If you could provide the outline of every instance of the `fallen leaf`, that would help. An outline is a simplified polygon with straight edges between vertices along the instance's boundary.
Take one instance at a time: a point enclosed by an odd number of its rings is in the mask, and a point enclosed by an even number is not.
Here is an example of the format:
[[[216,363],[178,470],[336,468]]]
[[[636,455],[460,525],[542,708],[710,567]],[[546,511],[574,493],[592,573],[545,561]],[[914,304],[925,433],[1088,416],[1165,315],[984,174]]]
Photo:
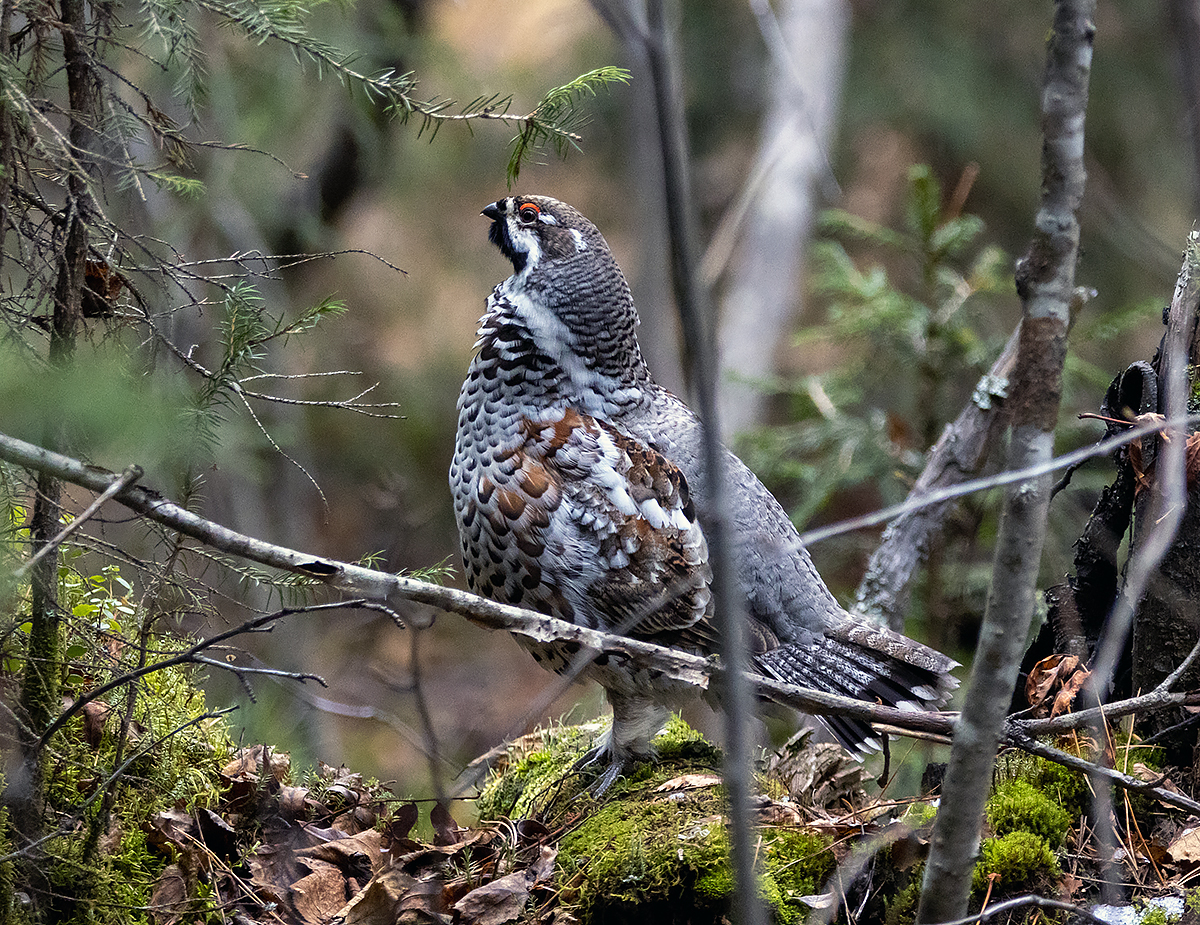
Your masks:
[[[187,881],[180,866],[172,863],[164,869],[155,883],[150,899],[148,911],[153,921],[162,925],[174,925],[187,910],[189,903]]]
[[[1078,669],[1066,680],[1056,696],[1050,712],[1050,718],[1054,718],[1064,713],[1070,712],[1070,708],[1076,696],[1090,677],[1092,673],[1085,669]]]
[[[1186,442],[1186,479],[1189,486],[1193,485],[1200,474],[1200,432],[1189,435]]]
[[[268,901],[279,903],[285,901],[290,885],[300,878],[300,869],[293,851],[286,847],[265,844],[258,847],[247,860],[251,875],[250,883],[257,893]]]
[[[239,854],[236,832],[217,814],[206,808],[200,808],[196,813],[199,832],[205,846],[217,856],[228,860],[236,858]]]
[[[661,793],[691,789],[701,789],[720,785],[721,780],[720,776],[709,774],[685,774],[666,781],[655,788],[654,792]]]
[[[1079,667],[1079,659],[1073,655],[1053,654],[1042,659],[1029,671],[1025,690],[1027,702],[1038,712],[1044,712],[1049,694]]]
[[[146,827],[148,845],[169,856],[173,853],[192,849],[197,843],[197,827],[191,814],[182,809],[175,808],[154,814]]]
[[[1059,883],[1059,900],[1065,902],[1073,902],[1079,891],[1083,888],[1084,884],[1082,880],[1069,873],[1063,875]]]
[[[410,894],[417,881],[412,877],[397,868],[389,868],[376,875],[365,887],[337,912],[335,919],[345,925],[394,925],[399,915],[401,901]]]
[[[305,862],[310,868],[310,873],[292,884],[289,891],[289,898],[295,911],[306,925],[324,925],[332,919],[346,903],[346,878],[336,866],[321,861],[309,859]]]
[[[419,817],[419,812],[415,803],[409,802],[396,807],[391,816],[387,821],[383,830],[385,850],[391,848],[391,842],[406,839]]]
[[[280,788],[278,796],[278,805],[281,813],[292,818],[296,818],[307,815],[307,799],[310,792],[308,788],[285,785]]]
[[[1195,864],[1200,863],[1200,828],[1193,827],[1186,830],[1171,843],[1166,849],[1166,856],[1176,864]]]
[[[381,833],[373,830],[344,838],[326,842],[296,852],[298,858],[312,858],[336,865],[349,877],[353,877],[361,881],[367,880],[373,872],[381,868]]]
[[[111,705],[93,700],[85,704],[82,709],[83,719],[83,733],[85,741],[91,748],[98,749],[101,743],[105,724],[112,711]]]
[[[451,815],[447,807],[439,800],[431,810],[430,819],[435,831],[434,846],[445,846],[457,843],[460,839],[462,831]]]
[[[537,859],[531,863],[526,872],[530,888],[537,887],[552,880],[557,852],[557,847],[543,846]]]
[[[464,925],[503,925],[514,920],[521,914],[529,897],[529,888],[525,870],[506,875],[474,889],[455,904],[453,908],[458,912]]]

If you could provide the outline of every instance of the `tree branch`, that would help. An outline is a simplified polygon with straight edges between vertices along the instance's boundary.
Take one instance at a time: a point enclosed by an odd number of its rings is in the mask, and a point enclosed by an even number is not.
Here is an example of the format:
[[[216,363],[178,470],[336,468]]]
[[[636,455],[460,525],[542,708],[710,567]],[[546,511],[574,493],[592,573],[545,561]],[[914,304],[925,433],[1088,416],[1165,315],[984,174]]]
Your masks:
[[[286,610],[262,616],[209,639],[166,662],[147,667],[143,673],[193,659],[188,657],[240,633],[252,631],[292,613],[352,606],[381,610],[402,626],[395,608],[402,601],[424,604],[459,615],[484,628],[509,631],[538,642],[564,641],[606,656],[624,659],[636,668],[652,670],[705,691],[711,679],[726,672],[716,660],[626,637],[606,634],[520,608],[502,604],[463,591],[335,560],[316,557],[240,534],[179,507],[143,486],[127,486],[113,498],[140,515],[228,554],[323,582],[342,591],[368,598]],[[752,694],[811,715],[837,715],[885,726],[900,734],[952,736],[959,716],[951,712],[912,712],[783,683],[754,674],[746,674]],[[1019,748],[1033,736],[1060,733],[1088,725],[1101,711],[1107,719],[1179,704],[1200,703],[1200,693],[1171,693],[1163,684],[1156,692],[1089,711],[1064,715],[1051,720],[1009,719],[1004,740]],[[122,476],[0,433],[0,460],[49,474],[92,491],[102,492]],[[134,676],[127,675],[75,702],[41,738],[39,748],[81,705]],[[1137,780],[1136,786],[1171,804],[1177,795]],[[1059,752],[1052,748],[1043,756],[1055,761]]]
[[[1033,242],[1017,269],[1017,287],[1024,305],[1019,350],[1008,401],[1013,423],[1008,458],[1010,470],[1050,461],[1059,404],[1079,240],[1078,211],[1085,183],[1083,132],[1094,35],[1095,0],[1056,0],[1053,30],[1048,47],[1042,98],[1043,127],[1042,192]],[[1051,485],[1045,475],[1007,489],[996,548],[992,581],[970,681],[943,786],[943,797],[932,835],[916,922],[931,923],[965,916],[973,867],[963,861],[977,854],[984,805],[991,782],[991,773],[1035,604],[1036,582],[1045,535]]]

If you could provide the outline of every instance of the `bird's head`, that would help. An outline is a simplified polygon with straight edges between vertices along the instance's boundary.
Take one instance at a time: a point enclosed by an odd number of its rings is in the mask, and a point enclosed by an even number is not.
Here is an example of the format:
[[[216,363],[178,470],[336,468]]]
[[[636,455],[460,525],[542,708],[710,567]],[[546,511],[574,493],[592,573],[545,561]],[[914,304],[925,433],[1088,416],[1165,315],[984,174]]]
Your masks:
[[[607,245],[595,226],[573,207],[549,197],[525,195],[504,198],[490,204],[481,213],[492,221],[488,237],[512,263],[517,274],[556,262],[577,258],[592,250],[608,251]]]
[[[515,274],[497,287],[488,311],[500,308],[519,317],[542,350],[566,368],[602,371],[622,382],[647,375],[635,334],[638,321],[629,287],[607,244],[595,225],[573,207],[550,197],[525,195],[503,198],[486,206],[481,213],[492,221],[488,237],[513,264]]]

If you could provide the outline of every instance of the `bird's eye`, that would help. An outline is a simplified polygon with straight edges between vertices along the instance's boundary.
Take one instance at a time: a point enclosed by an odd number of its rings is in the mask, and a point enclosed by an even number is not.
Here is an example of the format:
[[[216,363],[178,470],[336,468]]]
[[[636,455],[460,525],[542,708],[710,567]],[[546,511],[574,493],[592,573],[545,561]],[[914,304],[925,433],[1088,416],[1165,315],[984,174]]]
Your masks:
[[[527,203],[519,209],[519,217],[523,224],[532,224],[537,220],[540,213],[539,207],[531,203]]]

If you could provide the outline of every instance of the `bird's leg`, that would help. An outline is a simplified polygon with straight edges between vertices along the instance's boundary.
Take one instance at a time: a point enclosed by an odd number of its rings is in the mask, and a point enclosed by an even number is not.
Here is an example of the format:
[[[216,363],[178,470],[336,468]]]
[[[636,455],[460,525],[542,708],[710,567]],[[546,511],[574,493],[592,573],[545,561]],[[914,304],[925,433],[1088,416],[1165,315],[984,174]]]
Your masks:
[[[649,699],[627,696],[608,689],[607,696],[613,709],[612,727],[599,743],[587,752],[575,765],[576,770],[590,769],[595,766],[604,766],[600,776],[587,788],[593,797],[599,798],[619,779],[641,762],[653,759],[654,751],[649,743],[661,731],[670,715],[668,707]]]

